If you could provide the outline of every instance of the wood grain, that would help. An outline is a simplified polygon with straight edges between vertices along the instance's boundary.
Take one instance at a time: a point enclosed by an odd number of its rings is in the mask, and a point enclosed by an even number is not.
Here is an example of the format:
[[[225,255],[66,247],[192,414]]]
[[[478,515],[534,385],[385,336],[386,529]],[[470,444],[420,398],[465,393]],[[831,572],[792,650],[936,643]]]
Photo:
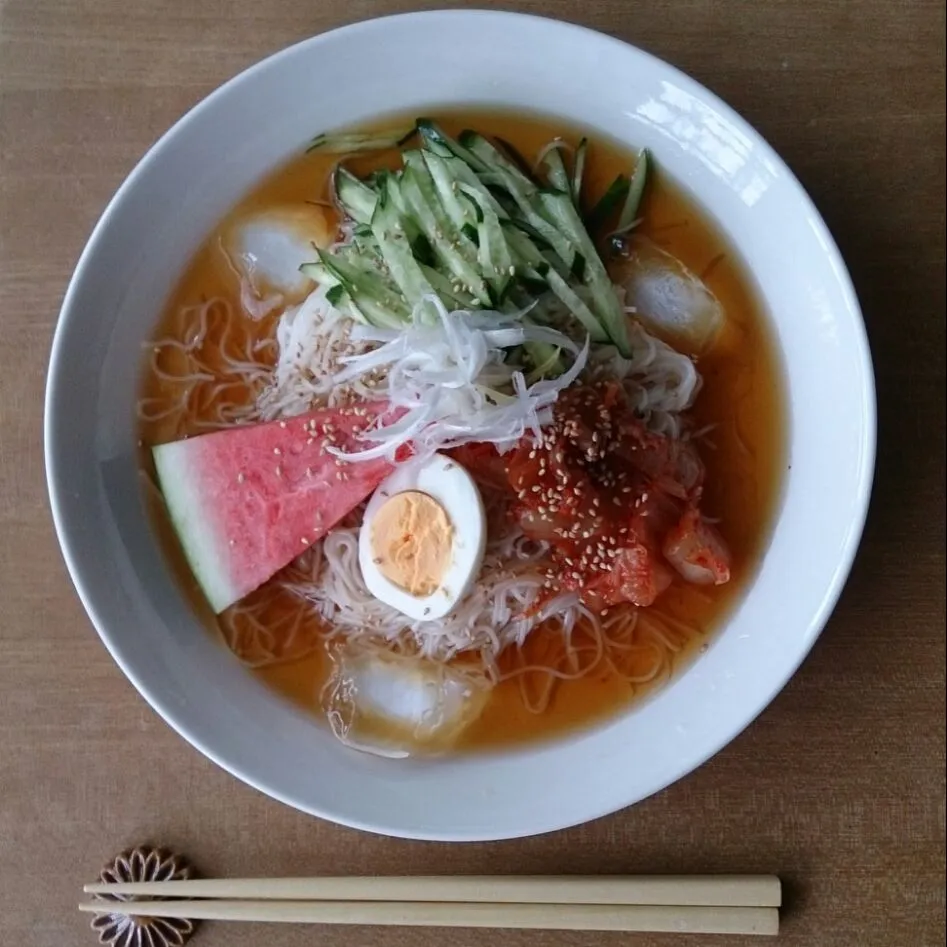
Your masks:
[[[74,906],[80,887],[122,846],[149,839],[186,850],[205,873],[218,876],[471,872],[778,872],[788,884],[783,942],[824,947],[929,947],[944,943],[945,821],[945,13],[943,1],[689,0],[649,4],[604,0],[547,0],[518,7],[578,21],[630,40],[676,64],[719,93],[764,133],[804,181],[839,241],[860,292],[875,356],[880,404],[880,455],[872,510],[862,551],[839,607],[810,658],[779,698],[738,740],[693,775],[630,811],[553,836],[501,844],[457,846],[392,841],[348,831],[297,814],[231,779],[179,739],[144,705],[99,644],[64,573],[47,510],[42,464],[41,411],[49,342],[66,281],[96,216],[140,155],[175,119],[219,83],[272,50],[344,22],[419,4],[296,0],[0,0],[0,663],[0,944],[52,947],[95,942]],[[212,945],[432,945],[446,942],[438,930],[227,927],[208,923],[195,942]],[[450,934],[454,945],[616,947],[629,941],[619,934],[469,931]],[[677,943],[669,935],[639,935],[633,943],[646,947]]]

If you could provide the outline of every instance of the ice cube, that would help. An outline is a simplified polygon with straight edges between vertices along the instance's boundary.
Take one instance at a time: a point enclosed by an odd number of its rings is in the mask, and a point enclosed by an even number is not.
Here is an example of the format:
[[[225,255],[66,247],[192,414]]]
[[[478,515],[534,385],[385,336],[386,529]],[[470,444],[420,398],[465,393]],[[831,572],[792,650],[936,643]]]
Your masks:
[[[327,248],[335,239],[335,224],[331,211],[319,205],[298,204],[274,207],[237,218],[224,235],[223,248],[233,268],[260,300],[279,294],[286,301],[298,301],[313,289],[313,281],[299,271],[300,265],[317,259],[316,247]]]
[[[347,745],[382,756],[399,757],[440,752],[449,749],[464,729],[480,716],[491,686],[482,672],[458,668],[422,658],[348,646],[333,653],[334,671],[323,693],[323,705],[334,734]]]
[[[629,256],[622,269],[619,279],[626,291],[626,305],[635,308],[634,316],[648,329],[652,330],[672,345],[679,345],[692,352],[700,352],[710,344],[722,325],[725,317],[724,310],[717,298],[701,279],[679,260],[646,238],[636,237],[631,243]]]

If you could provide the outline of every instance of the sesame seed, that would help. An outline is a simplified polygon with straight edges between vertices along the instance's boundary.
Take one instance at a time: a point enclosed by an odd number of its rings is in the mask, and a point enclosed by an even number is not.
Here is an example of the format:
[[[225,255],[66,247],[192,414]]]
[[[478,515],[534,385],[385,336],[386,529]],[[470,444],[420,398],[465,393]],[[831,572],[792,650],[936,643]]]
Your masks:
[[[244,473],[240,472],[237,476],[237,482],[240,484],[244,483],[246,478],[245,477]]]
[[[307,537],[303,536],[302,538],[301,536],[301,541],[302,545],[308,546],[310,541]]]
[[[272,452],[276,455],[281,455],[282,451],[279,447],[274,447]]]

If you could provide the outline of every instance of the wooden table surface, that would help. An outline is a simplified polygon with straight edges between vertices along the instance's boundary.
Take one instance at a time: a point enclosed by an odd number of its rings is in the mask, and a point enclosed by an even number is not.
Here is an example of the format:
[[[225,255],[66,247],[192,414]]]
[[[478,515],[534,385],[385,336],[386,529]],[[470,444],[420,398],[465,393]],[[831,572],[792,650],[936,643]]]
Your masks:
[[[635,808],[568,832],[502,844],[444,845],[389,840],[334,827],[281,806],[226,775],[170,731],[134,692],[98,641],[65,574],[48,513],[41,442],[44,377],[51,336],[70,271],[99,212],[147,147],[182,113],[229,76],[287,44],[345,22],[412,6],[395,0],[0,0],[0,785],[0,946],[93,944],[94,936],[73,908],[81,883],[94,877],[103,861],[128,844],[150,839],[189,852],[207,874],[518,872],[776,872],[787,882],[783,940],[788,945],[918,947],[945,943],[945,12],[943,0],[766,0],[635,3],[618,0],[539,0],[519,7],[584,23],[633,41],[680,67],[724,97],[768,138],[803,180],[839,241],[863,303],[875,359],[880,403],[880,447],[875,493],[863,547],[840,605],[809,660],[764,715],[728,748],[694,774]],[[213,945],[436,945],[654,945],[675,943],[672,937],[210,926],[194,942]]]

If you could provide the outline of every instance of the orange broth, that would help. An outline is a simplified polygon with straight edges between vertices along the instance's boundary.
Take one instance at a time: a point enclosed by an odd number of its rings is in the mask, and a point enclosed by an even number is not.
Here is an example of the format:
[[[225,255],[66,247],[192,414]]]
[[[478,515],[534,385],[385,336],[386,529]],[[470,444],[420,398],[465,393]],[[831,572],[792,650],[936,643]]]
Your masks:
[[[723,305],[728,319],[711,348],[700,356],[697,366],[705,381],[692,412],[694,429],[715,425],[700,450],[707,472],[702,512],[721,521],[719,527],[732,552],[732,580],[720,588],[694,587],[678,579],[651,609],[677,647],[670,664],[677,673],[721,625],[751,579],[771,530],[785,466],[785,424],[783,374],[767,322],[748,273],[713,223],[659,168],[651,177],[641,211],[641,232],[701,276]],[[604,665],[579,679],[557,683],[542,714],[526,708],[518,679],[505,681],[495,688],[481,717],[463,736],[462,747],[481,749],[544,739],[591,724],[618,713],[653,687],[633,683]],[[240,312],[238,281],[222,262],[218,233],[236,216],[275,204],[328,199],[328,177],[339,156],[314,151],[295,158],[252,191],[205,241],[171,295],[155,337],[182,337],[182,309],[216,296],[229,300],[235,312]],[[575,143],[586,132],[590,140],[584,190],[589,205],[601,195],[617,174],[634,166],[634,154],[602,136],[544,117],[485,110],[434,116],[450,134],[469,126],[511,143],[521,154],[530,157],[555,136]],[[259,678],[294,702],[320,714],[319,695],[329,664],[322,646],[307,656],[253,671]],[[142,466],[151,464],[147,446],[198,432],[199,409],[188,418],[141,422]],[[159,532],[184,586],[207,623],[215,622],[184,562],[160,504],[155,504]],[[531,632],[525,650],[528,664],[561,650],[560,633],[540,627]],[[260,620],[277,633],[295,599],[272,597],[261,604]],[[173,387],[146,369],[142,396],[158,406],[175,396]],[[346,162],[358,174],[397,160],[391,152]],[[276,316],[242,327],[262,339],[273,333]],[[217,339],[212,331],[202,350],[211,362]],[[547,683],[539,676],[524,685],[539,690]],[[388,129],[401,123],[388,119],[377,126]],[[622,668],[634,673],[634,657]],[[501,668],[512,659],[504,652]]]

